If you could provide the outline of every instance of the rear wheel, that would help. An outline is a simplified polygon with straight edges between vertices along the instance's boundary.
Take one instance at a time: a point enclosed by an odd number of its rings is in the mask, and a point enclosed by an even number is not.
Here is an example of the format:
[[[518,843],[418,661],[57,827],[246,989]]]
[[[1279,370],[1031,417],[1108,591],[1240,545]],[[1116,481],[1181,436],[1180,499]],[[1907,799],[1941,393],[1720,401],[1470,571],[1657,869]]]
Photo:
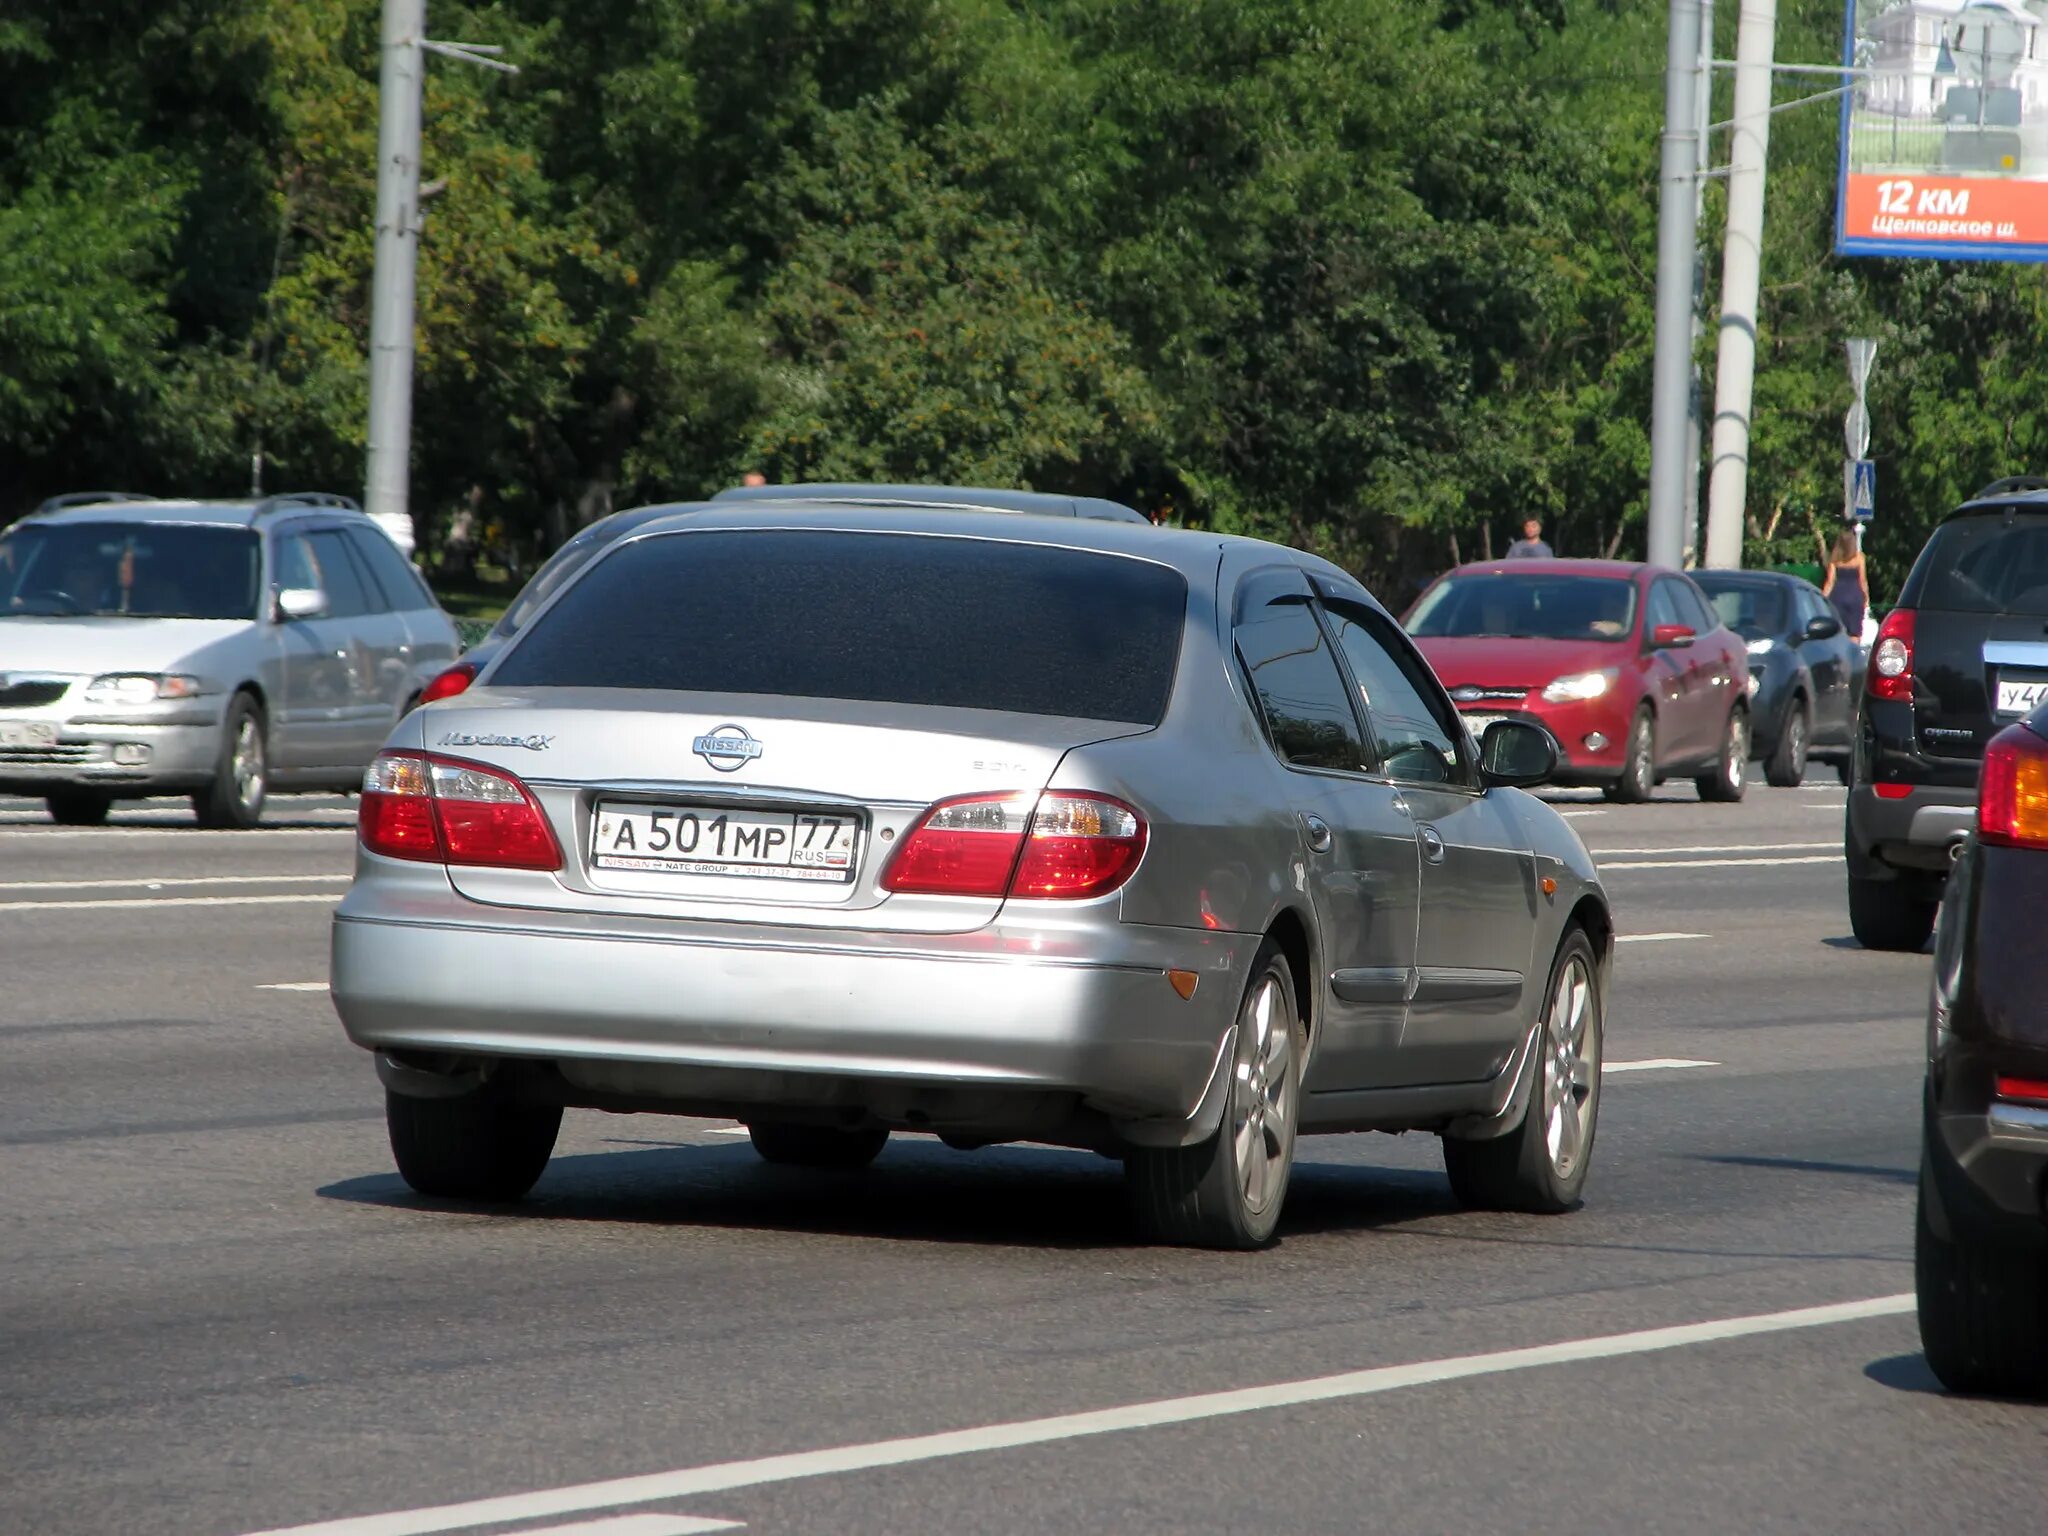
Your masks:
[[[1476,1142],[1444,1138],[1445,1167],[1455,1196],[1467,1208],[1556,1214],[1578,1204],[1589,1167],[1597,1124],[1603,1039],[1604,1001],[1597,957],[1584,931],[1575,927],[1566,934],[1553,965],[1547,1004],[1537,1035],[1535,1076],[1521,1123],[1505,1135]]]
[[[1791,702],[1775,748],[1765,766],[1766,781],[1774,787],[1796,787],[1802,783],[1805,775],[1810,737],[1810,724],[1807,706],[1803,697],[1795,697]]]
[[[194,812],[201,826],[210,828],[251,829],[259,823],[267,790],[267,744],[264,718],[254,699],[245,693],[237,694],[224,719],[221,748],[212,783],[192,797]]]
[[[2022,1397],[2048,1397],[2048,1258],[2039,1253],[1937,1236],[1928,1219],[1925,1167],[1916,1215],[1915,1282],[1919,1329],[1928,1365],[1951,1391]]]
[[[1932,932],[1939,902],[1926,898],[1917,882],[1905,878],[1871,879],[1852,876],[1848,880],[1848,903],[1852,931],[1859,944],[1869,950],[1915,952],[1923,948]]]
[[[560,1106],[523,1104],[489,1081],[472,1092],[449,1098],[417,1098],[386,1091],[386,1111],[388,1136],[402,1178],[418,1193],[445,1198],[494,1202],[517,1200],[526,1194],[541,1175],[551,1155],[562,1115]]]
[[[111,807],[111,796],[91,791],[63,791],[46,796],[46,806],[53,820],[59,824],[71,826],[96,826],[105,823]]]
[[[861,1169],[873,1162],[887,1143],[890,1133],[885,1129],[846,1130],[832,1127],[800,1124],[759,1123],[747,1127],[753,1147],[764,1160],[774,1164],[827,1169]]]
[[[1749,749],[1749,724],[1747,710],[1739,706],[1730,713],[1719,752],[1712,769],[1695,777],[1696,790],[1703,801],[1722,803],[1738,802],[1743,798]]]
[[[1193,1147],[1131,1150],[1126,1161],[1127,1186],[1141,1229],[1155,1240],[1221,1249],[1254,1249],[1272,1241],[1284,1200],[1295,1150],[1305,1030],[1297,1015],[1291,969],[1277,944],[1269,937],[1257,955],[1237,1022],[1233,1073],[1223,1122],[1212,1136]]]
[[[1656,785],[1655,721],[1648,708],[1639,708],[1633,719],[1625,748],[1622,772],[1619,779],[1604,787],[1605,798],[1622,803],[1639,803],[1649,799]]]

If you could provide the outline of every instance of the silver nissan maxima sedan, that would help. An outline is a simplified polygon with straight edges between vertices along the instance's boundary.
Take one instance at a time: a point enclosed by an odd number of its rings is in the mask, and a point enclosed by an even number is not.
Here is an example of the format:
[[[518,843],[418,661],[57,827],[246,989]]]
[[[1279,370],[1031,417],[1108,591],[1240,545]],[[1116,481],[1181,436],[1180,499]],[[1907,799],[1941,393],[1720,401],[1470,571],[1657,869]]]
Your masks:
[[[332,996],[350,1039],[375,1053],[399,1171],[421,1193],[461,1199],[515,1200],[542,1175],[565,1107],[734,1117],[768,1161],[845,1169],[867,1165],[893,1132],[928,1132],[961,1149],[1021,1138],[1090,1148],[1124,1161],[1138,1224],[1153,1237],[1223,1247],[1258,1247],[1274,1236],[1299,1133],[1416,1130],[1440,1135],[1454,1192],[1472,1206],[1558,1212],[1577,1204],[1593,1144],[1613,924],[1593,861],[1569,825],[1523,790],[1556,764],[1541,727],[1503,721],[1477,743],[1401,629],[1350,575],[1314,557],[1254,540],[1029,514],[794,503],[698,506],[621,538],[560,589],[466,690],[406,715],[363,781],[356,880],[333,921]]]

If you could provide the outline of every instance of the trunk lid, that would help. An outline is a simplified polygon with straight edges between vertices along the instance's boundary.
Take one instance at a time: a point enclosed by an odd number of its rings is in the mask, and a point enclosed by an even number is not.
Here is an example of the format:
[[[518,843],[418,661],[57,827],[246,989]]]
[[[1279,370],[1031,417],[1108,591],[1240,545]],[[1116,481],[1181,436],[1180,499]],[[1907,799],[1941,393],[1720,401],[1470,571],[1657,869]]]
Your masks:
[[[2048,693],[2048,514],[2016,507],[1957,516],[1938,528],[1923,551],[1900,601],[1914,612],[1915,733],[1920,751],[1931,757],[1975,762],[1994,733],[2028,714]]]
[[[449,873],[456,888],[474,901],[552,911],[900,932],[956,933],[974,930],[993,920],[1001,900],[885,893],[878,883],[894,849],[934,801],[956,795],[1012,792],[1035,797],[1072,747],[1149,731],[1144,725],[949,707],[771,696],[576,688],[480,689],[423,709],[418,716],[429,752],[490,764],[517,775],[538,798],[564,851],[564,869],[552,874],[456,866]],[[808,838],[818,846],[806,871],[769,862]],[[843,878],[829,865],[833,835],[851,838],[850,870]],[[725,854],[754,861],[736,874]],[[673,867],[635,862],[651,852]]]

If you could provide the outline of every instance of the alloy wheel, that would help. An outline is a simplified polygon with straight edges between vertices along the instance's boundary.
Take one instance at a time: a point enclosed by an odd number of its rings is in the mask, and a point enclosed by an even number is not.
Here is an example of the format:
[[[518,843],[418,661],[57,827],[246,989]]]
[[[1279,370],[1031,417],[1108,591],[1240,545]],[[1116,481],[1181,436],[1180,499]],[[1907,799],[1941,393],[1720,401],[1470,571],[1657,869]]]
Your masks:
[[[252,813],[262,802],[266,786],[266,763],[262,734],[256,719],[246,716],[239,723],[233,745],[230,767],[237,804],[246,812]]]
[[[1293,1075],[1290,1069],[1291,1026],[1278,977],[1268,975],[1257,990],[1240,1027],[1248,1033],[1250,1048],[1237,1062],[1231,1107],[1231,1135],[1242,1196],[1247,1210],[1262,1213],[1284,1186],[1291,1152],[1292,1122],[1295,1111]]]
[[[1593,1009],[1592,980],[1583,958],[1575,953],[1561,970],[1550,1000],[1542,1084],[1542,1105],[1545,1144],[1553,1170],[1561,1180],[1575,1172],[1591,1134],[1589,1106],[1600,1067],[1598,1033],[1588,1028]]]

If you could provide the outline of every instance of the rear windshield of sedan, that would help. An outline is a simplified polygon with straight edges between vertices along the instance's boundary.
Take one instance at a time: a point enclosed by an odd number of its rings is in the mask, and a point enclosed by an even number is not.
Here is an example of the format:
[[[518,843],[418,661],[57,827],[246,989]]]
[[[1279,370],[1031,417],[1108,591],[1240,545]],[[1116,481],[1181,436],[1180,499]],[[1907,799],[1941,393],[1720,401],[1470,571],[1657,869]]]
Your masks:
[[[2048,517],[2037,515],[2004,516],[1991,514],[1960,517],[1936,529],[1915,570],[1921,586],[1911,605],[1937,611],[2048,616]]]
[[[1728,628],[1752,637],[1781,634],[1785,627],[1784,593],[1778,586],[1753,583],[1718,584],[1709,579],[1695,574],[1695,579],[1720,619]]]
[[[1409,617],[1406,628],[1416,637],[1489,637],[1619,641],[1633,633],[1637,587],[1629,579],[1575,575],[1525,575],[1501,573],[1474,573],[1448,577],[1426,592]]]
[[[624,542],[600,559],[525,631],[490,677],[492,685],[656,689],[874,701],[1156,724],[1164,714],[1177,660],[1188,590],[1178,572],[1149,562],[1101,553],[981,539],[787,529],[675,533]]]
[[[212,525],[111,521],[20,525],[0,538],[0,617],[132,616],[246,620],[256,617],[260,571],[258,536],[250,529]]]

